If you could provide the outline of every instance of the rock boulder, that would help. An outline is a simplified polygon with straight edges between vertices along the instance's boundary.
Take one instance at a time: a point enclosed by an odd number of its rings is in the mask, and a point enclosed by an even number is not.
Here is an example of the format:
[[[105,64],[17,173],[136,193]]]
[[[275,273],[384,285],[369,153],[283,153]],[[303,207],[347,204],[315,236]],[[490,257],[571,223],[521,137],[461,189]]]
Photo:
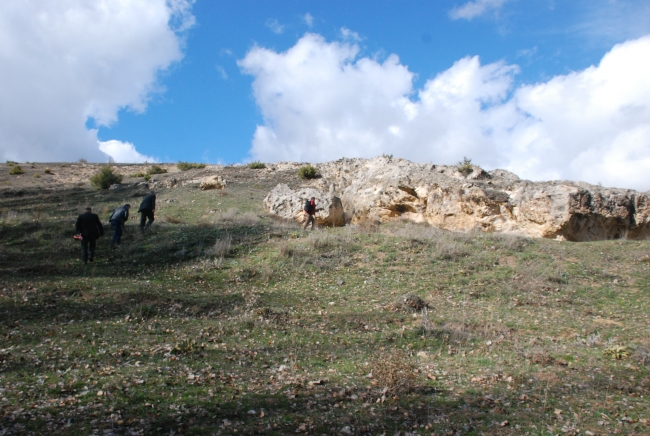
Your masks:
[[[224,189],[226,185],[226,181],[222,177],[218,175],[210,176],[204,178],[200,180],[199,185],[200,183],[200,189],[203,190]]]

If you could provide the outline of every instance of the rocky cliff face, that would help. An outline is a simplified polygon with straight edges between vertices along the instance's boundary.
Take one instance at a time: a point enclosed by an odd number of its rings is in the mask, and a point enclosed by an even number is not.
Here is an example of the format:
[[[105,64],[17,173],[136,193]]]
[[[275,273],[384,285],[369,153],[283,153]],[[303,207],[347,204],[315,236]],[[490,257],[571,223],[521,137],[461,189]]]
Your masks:
[[[533,182],[519,179],[516,175],[504,170],[485,171],[475,166],[469,174],[461,174],[456,167],[414,163],[406,160],[379,157],[372,159],[344,159],[317,165],[322,177],[305,184],[305,188],[310,188],[310,194],[293,191],[287,187],[277,188],[264,199],[267,210],[287,218],[300,216],[304,195],[312,195],[326,202],[340,200],[347,220],[353,224],[361,219],[371,219],[383,222],[398,219],[426,222],[443,229],[458,231],[480,230],[490,232],[503,232],[527,236],[582,241],[623,238],[634,239],[645,239],[650,236],[650,194],[630,190],[604,188],[584,183],[567,181]],[[325,209],[321,214],[321,221],[338,225],[342,219],[329,219]]]

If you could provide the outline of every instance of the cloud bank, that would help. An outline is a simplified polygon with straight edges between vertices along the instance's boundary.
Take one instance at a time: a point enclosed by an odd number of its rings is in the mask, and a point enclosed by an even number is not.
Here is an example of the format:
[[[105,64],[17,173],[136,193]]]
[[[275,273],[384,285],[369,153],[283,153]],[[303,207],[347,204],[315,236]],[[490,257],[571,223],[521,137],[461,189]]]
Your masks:
[[[243,71],[253,76],[253,91],[264,118],[264,124],[257,126],[250,152],[252,158],[271,162],[284,160],[317,162],[347,157],[371,157],[386,153],[420,162],[453,164],[466,155],[485,168],[505,168],[523,177],[535,180],[560,179],[583,180],[593,183],[646,190],[650,188],[650,83],[650,36],[616,45],[602,59],[599,65],[553,78],[547,82],[515,87],[512,82],[520,67],[501,62],[482,65],[478,57],[466,57],[425,83],[421,89],[413,89],[414,74],[393,54],[382,62],[359,55],[359,46],[350,43],[328,42],[317,34],[306,34],[289,50],[280,53],[256,46],[238,63]]]
[[[87,128],[86,123],[91,118],[96,126],[108,126],[116,122],[119,109],[127,108],[143,112],[152,93],[160,91],[156,74],[182,58],[182,40],[179,33],[194,24],[190,9],[194,0],[63,0],[0,1],[0,122],[0,160],[55,161],[85,159],[92,161],[107,161],[106,152],[117,150],[116,146],[100,146],[96,130]],[[137,160],[141,155],[134,150],[129,153],[121,153],[112,157],[117,161],[131,157]]]
[[[144,155],[138,152],[137,151],[132,143],[115,140],[111,140],[107,141],[99,141],[99,150],[112,158],[115,163],[132,163],[159,162],[156,158]]]

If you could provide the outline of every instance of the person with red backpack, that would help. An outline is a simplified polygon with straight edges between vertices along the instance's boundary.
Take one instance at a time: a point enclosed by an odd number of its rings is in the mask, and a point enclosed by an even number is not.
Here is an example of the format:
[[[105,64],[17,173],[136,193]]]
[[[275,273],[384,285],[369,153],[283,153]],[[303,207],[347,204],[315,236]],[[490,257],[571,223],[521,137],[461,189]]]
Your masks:
[[[84,209],[84,213],[78,216],[75,227],[77,235],[75,235],[75,239],[81,240],[82,254],[82,260],[85,265],[89,261],[94,263],[94,259],[96,244],[96,240],[104,235],[104,229],[97,214],[92,213],[92,209],[88,207]]]
[[[315,224],[315,220],[316,206],[315,197],[311,197],[311,199],[306,201],[304,207],[304,211],[306,215],[306,220],[303,226],[303,229],[307,229],[310,223],[311,225],[311,230],[314,230]]]

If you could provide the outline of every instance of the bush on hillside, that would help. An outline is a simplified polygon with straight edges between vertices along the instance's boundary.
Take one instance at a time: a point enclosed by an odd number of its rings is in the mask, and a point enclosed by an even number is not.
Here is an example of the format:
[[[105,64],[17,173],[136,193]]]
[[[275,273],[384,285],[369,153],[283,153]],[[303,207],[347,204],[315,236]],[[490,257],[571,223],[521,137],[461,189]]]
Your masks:
[[[265,164],[264,163],[259,161],[255,161],[248,164],[248,167],[251,169],[262,169],[266,168]]]
[[[301,178],[306,179],[313,179],[318,177],[319,175],[317,169],[311,165],[307,165],[302,167],[301,167],[298,172],[298,176]]]
[[[19,175],[24,174],[24,170],[18,165],[14,165],[16,166],[13,166],[9,173],[11,175]]]
[[[108,165],[101,167],[101,170],[90,178],[90,181],[92,185],[100,189],[108,189],[112,185],[121,183],[123,176],[113,171],[112,167]]]
[[[465,176],[473,172],[472,163],[471,159],[464,157],[463,160],[457,163],[457,168],[459,172]]]
[[[180,171],[185,171],[193,169],[201,169],[205,168],[206,164],[183,162],[178,162],[177,167]]]
[[[162,174],[167,173],[167,170],[157,165],[154,165],[148,169],[147,174],[150,175]]]

